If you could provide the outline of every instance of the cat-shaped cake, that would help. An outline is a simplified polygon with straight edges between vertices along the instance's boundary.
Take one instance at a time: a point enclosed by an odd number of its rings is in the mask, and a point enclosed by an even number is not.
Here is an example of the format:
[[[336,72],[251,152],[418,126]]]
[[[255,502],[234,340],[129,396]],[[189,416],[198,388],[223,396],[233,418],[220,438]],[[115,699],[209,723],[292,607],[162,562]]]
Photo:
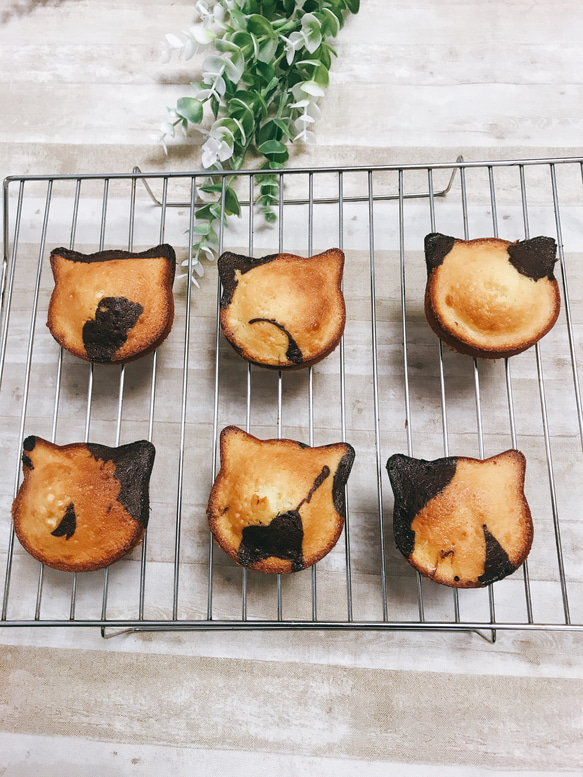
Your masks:
[[[49,304],[47,325],[53,336],[62,347],[80,358],[97,363],[125,363],[148,353],[160,345],[170,332],[174,317],[174,302],[172,290],[176,261],[174,249],[167,244],[139,253],[116,250],[110,250],[87,254],[62,248],[52,250],[50,260],[55,284]]]
[[[288,573],[305,569],[323,558],[335,545],[343,529],[345,518],[345,487],[354,459],[354,449],[344,442],[314,448],[292,440],[282,439],[261,440],[234,426],[223,428],[220,439],[221,466],[210,495],[207,511],[210,528],[219,545],[239,564],[257,571],[272,573]]]
[[[338,344],[343,333],[346,319],[345,304],[341,286],[344,263],[344,252],[334,248],[308,258],[284,253],[254,258],[227,252],[219,257],[218,268],[223,289],[220,306],[220,319],[223,333],[235,350],[248,361],[267,367],[288,370],[311,366],[330,354]]]
[[[509,450],[485,460],[462,457],[450,457],[429,461],[396,454],[387,459],[387,468],[395,499],[393,518],[393,532],[397,547],[413,567],[430,579],[452,587],[469,588],[486,586],[514,572],[525,560],[530,550],[533,537],[533,526],[530,510],[524,494],[525,458],[518,450]]]
[[[425,237],[425,253],[428,276],[425,297],[425,312],[428,323],[440,339],[460,353],[483,358],[500,358],[516,355],[536,343],[554,326],[560,311],[560,298],[558,284],[553,272],[556,259],[557,246],[553,238],[541,236],[522,241],[512,242],[495,238],[484,238],[467,241],[433,232]]]
[[[24,439],[22,461],[24,478],[13,504],[12,511],[15,532],[21,544],[34,557],[43,563],[60,570],[75,572],[91,571],[107,566],[128,553],[142,538],[149,519],[149,482],[155,455],[154,445],[146,441],[139,441],[117,447],[88,443],[76,443],[59,446],[34,435]]]

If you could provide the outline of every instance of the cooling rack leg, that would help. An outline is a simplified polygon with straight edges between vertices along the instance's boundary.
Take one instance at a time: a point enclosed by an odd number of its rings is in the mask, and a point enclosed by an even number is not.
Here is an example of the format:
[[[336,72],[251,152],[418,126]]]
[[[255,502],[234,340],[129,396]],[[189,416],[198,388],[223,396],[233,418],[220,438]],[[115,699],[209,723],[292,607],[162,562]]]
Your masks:
[[[107,632],[105,627],[102,626],[100,629],[101,637],[104,639],[110,639],[124,634],[133,633],[140,631],[140,628],[130,628]]]
[[[489,634],[477,629],[472,631],[490,644],[495,644],[497,637],[497,631],[494,629],[490,630]]]

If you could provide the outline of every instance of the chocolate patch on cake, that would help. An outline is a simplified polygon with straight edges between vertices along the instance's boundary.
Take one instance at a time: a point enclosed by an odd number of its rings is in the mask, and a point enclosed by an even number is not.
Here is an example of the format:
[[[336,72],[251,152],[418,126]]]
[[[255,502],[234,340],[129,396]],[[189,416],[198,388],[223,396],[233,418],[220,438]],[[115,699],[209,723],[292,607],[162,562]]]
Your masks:
[[[145,441],[139,441],[115,448],[87,442],[87,448],[96,460],[111,461],[115,464],[115,476],[120,484],[120,489],[117,499],[131,517],[147,526],[149,515],[149,502],[148,485],[155,457],[155,449],[151,442]]]
[[[66,540],[69,540],[75,532],[76,528],[76,516],[73,502],[72,504],[71,502],[67,507],[64,515],[59,524],[50,534],[57,537],[65,536]]]
[[[256,318],[249,320],[248,324],[253,324],[261,322],[273,324],[288,337],[288,348],[286,352],[286,356],[288,360],[295,364],[301,364],[303,360],[303,356],[301,350],[292,336],[284,326],[273,319],[259,318]]]
[[[330,468],[325,464],[319,475],[318,475],[308,493],[307,497],[301,501],[297,509],[299,510],[301,506],[305,503],[309,503],[312,497],[315,492],[322,484],[330,474]]]
[[[238,552],[239,564],[247,566],[270,557],[274,557],[291,561],[292,571],[299,571],[304,568],[302,548],[303,536],[303,527],[299,510],[305,504],[310,502],[314,493],[330,475],[330,469],[326,464],[315,479],[306,497],[302,499],[296,508],[276,516],[268,526],[256,525],[243,527],[242,538]]]
[[[28,452],[31,452],[34,448],[36,444],[36,436],[33,435],[26,437],[23,443],[23,449]]]
[[[508,246],[508,252],[511,263],[518,272],[536,281],[546,277],[551,281],[555,280],[553,272],[557,257],[557,245],[552,237],[540,236],[531,239],[517,242]]]
[[[347,444],[349,451],[341,458],[333,478],[332,496],[334,508],[339,515],[344,519],[346,518],[346,509],[345,488],[355,457],[355,452],[351,445]]]
[[[494,536],[489,531],[485,523],[483,529],[486,544],[484,572],[478,579],[482,585],[486,586],[501,579],[514,572],[516,568],[511,562],[507,553]]]
[[[454,477],[457,464],[457,457],[450,457],[429,461],[410,457],[400,454],[395,454],[389,458],[386,465],[395,499],[393,518],[393,529],[396,545],[407,559],[413,553],[415,542],[415,533],[411,528],[411,523],[417,515],[429,502],[446,488]]]
[[[84,322],[82,336],[88,359],[93,362],[103,363],[111,361],[119,349],[125,344],[129,332],[136,324],[143,311],[143,306],[124,297],[103,297],[98,304],[94,318]]]
[[[249,566],[270,557],[280,558],[291,562],[292,571],[301,571],[304,566],[302,549],[303,535],[303,529],[301,517],[297,510],[291,510],[283,514],[279,514],[266,526],[256,525],[244,527],[238,553],[239,563],[243,566]]]
[[[168,244],[164,244],[136,253],[120,250],[108,250],[100,251],[90,254],[85,254],[69,249],[62,247],[56,248],[51,252],[51,256],[60,256],[69,261],[84,263],[91,263],[125,259],[134,259],[163,258],[167,259],[173,268],[172,280],[174,276],[176,260],[175,252],[172,246]]]
[[[23,443],[23,453],[21,459],[23,466],[30,470],[34,470],[34,466],[31,459],[26,452],[31,452],[34,448],[36,444],[36,436],[28,436]]]
[[[235,254],[230,252],[225,252],[218,258],[218,269],[219,275],[223,289],[220,304],[221,308],[227,308],[231,301],[237,285],[237,281],[235,275],[237,270],[244,274],[259,266],[270,262],[277,258],[278,254],[274,254],[259,258],[255,258],[247,256]]]
[[[426,236],[424,242],[425,254],[428,276],[436,268],[441,265],[445,257],[451,250],[456,240],[454,237],[444,235],[440,233],[431,233]]]

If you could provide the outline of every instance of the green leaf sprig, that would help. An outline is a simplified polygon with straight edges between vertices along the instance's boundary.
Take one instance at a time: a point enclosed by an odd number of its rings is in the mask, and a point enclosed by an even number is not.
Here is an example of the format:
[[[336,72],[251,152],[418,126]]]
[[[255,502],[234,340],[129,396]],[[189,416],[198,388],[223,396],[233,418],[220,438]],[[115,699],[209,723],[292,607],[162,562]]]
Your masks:
[[[250,150],[260,157],[260,170],[280,170],[289,159],[288,143],[314,141],[312,126],[319,116],[318,100],[325,95],[334,50],[329,42],[339,34],[348,13],[358,13],[360,0],[199,0],[195,6],[201,21],[179,34],[167,34],[165,42],[165,58],[169,60],[174,52],[186,60],[206,46],[213,49],[203,61],[202,81],[192,82],[194,95],[180,98],[170,112],[170,119],[162,124],[158,139],[164,148],[179,128],[186,134],[194,124],[205,134],[201,160],[202,167],[211,171],[240,170]],[[205,203],[197,208],[194,228],[193,263],[197,274],[202,275],[201,256],[213,259],[218,248],[217,225],[221,217],[222,184],[210,176],[198,190]],[[267,172],[258,177],[259,195],[254,204],[268,223],[278,218],[274,209],[279,201],[279,176]],[[230,178],[225,184],[224,217],[240,214],[240,204]],[[210,119],[212,123],[208,130],[199,126]]]

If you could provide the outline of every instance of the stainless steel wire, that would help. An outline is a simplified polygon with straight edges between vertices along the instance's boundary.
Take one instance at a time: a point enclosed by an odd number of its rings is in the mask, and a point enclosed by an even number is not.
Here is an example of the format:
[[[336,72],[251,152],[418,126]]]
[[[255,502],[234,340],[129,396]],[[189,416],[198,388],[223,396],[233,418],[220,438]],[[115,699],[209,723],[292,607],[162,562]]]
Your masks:
[[[487,208],[491,235],[498,238],[508,213],[521,212],[523,238],[531,237],[530,222],[548,212],[558,244],[564,330],[579,446],[583,453],[583,415],[578,362],[580,343],[578,296],[569,294],[568,276],[574,274],[573,220],[582,219],[573,206],[573,187],[563,192],[561,175],[575,169],[581,184],[583,159],[571,158],[414,165],[297,169],[273,172],[278,181],[277,228],[269,233],[258,221],[255,205],[260,173],[251,170],[234,173],[146,173],[58,176],[12,176],[4,182],[4,247],[0,369],[0,395],[16,362],[9,353],[23,332],[18,320],[21,293],[27,300],[28,329],[22,362],[22,397],[10,409],[13,438],[21,442],[30,426],[43,308],[47,256],[62,220],[63,200],[70,210],[66,241],[72,250],[86,226],[88,202],[96,202],[98,235],[93,251],[109,246],[120,206],[127,211],[127,250],[143,243],[144,213],[158,222],[158,240],[163,243],[173,231],[177,212],[183,211],[182,232],[187,235],[187,278],[182,315],[182,363],[175,386],[178,398],[176,469],[170,609],[154,618],[150,599],[164,583],[148,531],[137,557],[136,612],[119,617],[119,604],[111,602],[117,584],[114,567],[105,570],[98,588],[92,581],[92,598],[101,600],[97,615],[84,616],[86,590],[80,602],[80,575],[71,575],[67,610],[61,619],[52,617],[52,600],[60,585],[53,572],[39,565],[28,612],[19,589],[25,565],[8,516],[5,520],[7,543],[2,555],[5,571],[0,625],[71,625],[100,627],[105,637],[122,630],[215,629],[350,629],[488,631],[494,640],[499,630],[518,629],[583,630],[579,597],[583,584],[563,547],[561,509],[566,482],[555,460],[560,454],[561,434],[549,405],[547,382],[556,378],[543,342],[533,348],[542,442],[548,478],[549,522],[555,542],[555,572],[525,563],[521,571],[524,617],[502,618],[496,592],[505,582],[487,588],[487,617],[478,620],[463,593],[454,590],[444,618],[434,587],[390,551],[390,500],[383,465],[401,434],[387,410],[385,270],[392,261],[398,268],[401,351],[400,388],[390,388],[402,398],[404,451],[421,456],[425,443],[414,378],[417,366],[411,353],[416,321],[409,299],[413,253],[421,249],[425,223],[432,233],[457,220],[464,240],[483,235],[481,208]],[[206,606],[197,607],[195,598],[204,599],[203,587],[193,593],[181,571],[187,560],[192,520],[185,501],[191,477],[212,483],[218,473],[220,428],[231,401],[228,358],[223,355],[219,321],[221,286],[216,282],[216,320],[207,346],[215,353],[208,379],[213,401],[208,409],[210,475],[189,469],[190,418],[194,408],[190,374],[193,347],[192,315],[196,305],[192,282],[197,212],[205,203],[198,188],[210,176],[221,185],[218,250],[244,245],[250,255],[258,255],[266,241],[280,252],[293,250],[303,234],[308,256],[321,250],[322,233],[346,252],[347,268],[359,252],[366,255],[369,342],[368,396],[356,395],[354,341],[342,339],[337,355],[337,438],[347,442],[360,433],[355,417],[357,401],[367,402],[375,450],[356,452],[370,457],[373,492],[365,509],[358,484],[347,486],[345,532],[333,565],[315,566],[309,571],[304,614],[283,576],[257,587],[254,573],[240,569],[239,603],[226,620],[222,612],[232,608],[225,596],[224,568],[209,532],[205,566]],[[329,399],[319,390],[324,374],[312,366],[298,385],[280,370],[271,377],[272,398],[264,408],[265,385],[261,369],[247,364],[241,394],[245,430],[258,435],[271,407],[277,438],[285,438],[288,429],[300,425],[292,410],[304,391],[306,443],[318,446],[323,431],[321,417]],[[95,365],[86,366],[86,387],[72,400],[67,390],[70,364],[60,348],[54,362],[50,438],[55,443],[71,400],[84,417],[83,440],[93,439],[97,406],[103,399]],[[451,456],[457,415],[449,353],[435,340],[442,455]],[[474,359],[467,389],[473,392],[475,427],[464,432],[477,440],[478,456],[483,459],[492,433],[481,363]],[[158,384],[165,376],[156,351],[151,358],[145,420],[148,441],[156,440],[164,423]],[[126,420],[131,421],[134,392],[125,366],[121,366],[115,391],[112,436],[116,446],[122,441]],[[518,447],[524,434],[517,416],[513,359],[506,359],[501,374],[511,446]],[[231,235],[232,224],[225,214],[227,186],[238,187],[244,238]],[[562,612],[540,618],[542,588],[558,589]],[[363,574],[362,535],[374,537],[377,570]],[[335,605],[329,598],[340,565],[344,618],[329,615]],[[20,278],[19,267],[31,245],[36,257],[34,271]],[[14,474],[10,494],[14,498],[20,482],[20,461],[13,456],[8,470]],[[30,203],[43,201],[39,229],[31,229]],[[415,603],[409,610],[398,586],[413,586]],[[574,533],[583,541],[580,515],[578,524],[568,523],[570,550]],[[511,186],[499,183],[502,175],[517,178]],[[342,282],[350,311],[352,289]],[[262,610],[255,598],[273,602]],[[362,524],[372,518],[377,527]]]

